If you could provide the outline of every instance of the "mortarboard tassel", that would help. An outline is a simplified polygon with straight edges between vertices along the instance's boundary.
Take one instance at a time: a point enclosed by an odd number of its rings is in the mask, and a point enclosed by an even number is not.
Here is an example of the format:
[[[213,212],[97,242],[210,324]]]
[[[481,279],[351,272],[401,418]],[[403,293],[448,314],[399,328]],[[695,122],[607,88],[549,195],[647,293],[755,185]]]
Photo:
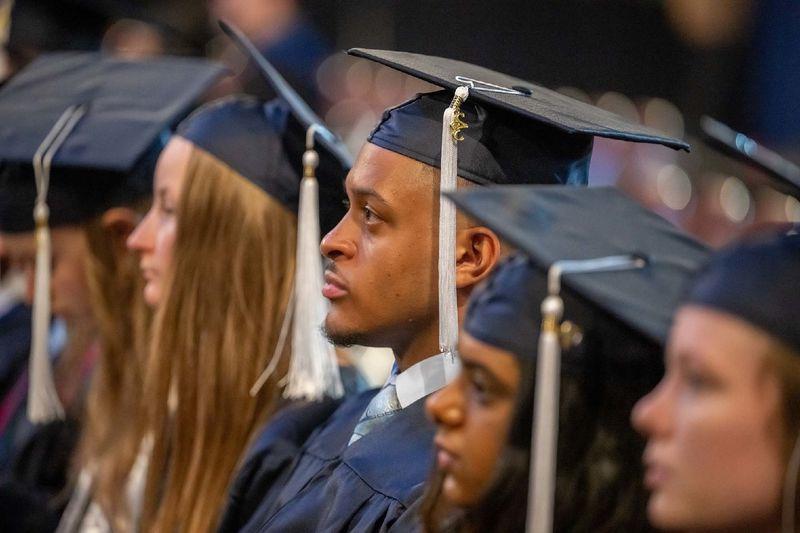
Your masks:
[[[539,341],[536,373],[533,441],[531,445],[532,461],[529,492],[528,531],[532,533],[551,532],[556,468],[556,453],[558,434],[558,425],[561,349],[559,335],[560,324],[563,313],[563,301],[557,293],[548,295],[541,305],[542,323]]]
[[[464,139],[461,130],[469,126],[463,121],[464,115],[460,108],[469,95],[469,90],[465,85],[456,89],[452,104],[444,111],[442,131],[439,222],[438,292],[439,302],[439,352],[452,354],[450,358],[445,358],[447,362],[456,363],[455,351],[458,335],[458,317],[455,276],[456,207],[450,200],[444,197],[444,193],[455,192],[457,188],[458,162],[458,152],[457,143]]]
[[[327,312],[327,302],[322,295],[323,278],[321,257],[319,247],[320,238],[318,205],[319,187],[315,174],[320,159],[314,148],[314,136],[318,126],[313,125],[307,129],[306,142],[306,151],[303,156],[304,171],[299,196],[297,251],[294,294],[294,308],[292,330],[292,355],[286,380],[285,397],[315,400],[326,396],[336,398],[341,397],[344,393],[335,350],[322,333],[321,328]]]
[[[85,112],[85,106],[72,106],[65,111],[48,134],[34,155],[33,164],[36,182],[37,194],[34,210],[36,254],[32,327],[32,342],[29,363],[29,385],[27,409],[28,418],[33,423],[45,423],[66,417],[55,386],[48,347],[48,341],[51,318],[50,293],[52,252],[49,225],[49,209],[47,203],[51,164],[55,155]]]
[[[563,300],[560,296],[562,274],[603,272],[644,268],[647,263],[642,257],[624,255],[585,260],[567,260],[554,263],[548,271],[548,296],[544,299],[541,307],[542,321],[536,367],[536,376],[531,448],[531,461],[528,498],[527,533],[552,533],[553,522],[556,476],[559,410],[561,352],[562,346],[569,347],[575,344],[572,338],[565,338],[561,321],[564,310]]]

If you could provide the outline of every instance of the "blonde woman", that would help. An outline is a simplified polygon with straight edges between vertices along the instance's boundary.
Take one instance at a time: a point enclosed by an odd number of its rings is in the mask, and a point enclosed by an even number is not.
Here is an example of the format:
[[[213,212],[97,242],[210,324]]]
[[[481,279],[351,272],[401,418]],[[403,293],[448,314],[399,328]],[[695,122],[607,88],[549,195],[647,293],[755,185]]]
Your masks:
[[[800,295],[796,289],[800,276],[800,236],[795,233],[747,242],[721,252],[698,278],[684,303],[676,314],[665,354],[666,374],[658,386],[638,402],[632,413],[633,426],[646,437],[644,482],[650,493],[647,512],[652,525],[663,530],[718,532],[798,532],[798,470],[800,466]]]
[[[155,174],[153,207],[129,239],[129,246],[140,253],[146,302],[157,309],[153,325],[151,352],[145,377],[145,419],[139,438],[152,434],[153,442],[142,511],[142,529],[156,531],[210,531],[217,527],[234,472],[257,429],[281,405],[279,381],[287,372],[289,345],[280,343],[281,331],[294,287],[297,210],[302,150],[294,154],[288,149],[306,133],[282,100],[267,104],[249,97],[232,97],[210,104],[197,112],[181,126],[160,157]],[[324,156],[319,179],[325,205],[334,206],[334,212],[322,212],[323,227],[332,223],[341,204],[346,163]],[[275,369],[257,393],[250,395],[251,388],[271,361]]]

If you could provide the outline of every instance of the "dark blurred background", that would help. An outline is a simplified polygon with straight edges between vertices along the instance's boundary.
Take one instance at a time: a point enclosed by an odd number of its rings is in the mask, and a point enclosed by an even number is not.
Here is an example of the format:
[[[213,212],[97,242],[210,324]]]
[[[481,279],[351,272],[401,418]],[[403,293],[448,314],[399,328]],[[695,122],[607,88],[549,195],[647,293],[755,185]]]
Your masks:
[[[264,91],[242,57],[219,32],[214,21],[222,17],[241,27],[356,152],[383,110],[428,87],[386,68],[347,57],[339,51],[353,46],[396,49],[452,57],[512,74],[563,92],[692,142],[692,154],[679,154],[664,148],[597,140],[591,175],[592,184],[615,184],[712,245],[720,245],[761,225],[800,221],[800,203],[765,186],[764,176],[719,155],[696,139],[699,117],[706,114],[726,122],[797,162],[800,147],[800,0],[549,0],[534,1],[350,0],[0,0],[0,79],[7,78],[44,50],[98,49],[132,58],[158,54],[203,55],[226,62],[234,74],[213,91],[217,95],[239,90]]]

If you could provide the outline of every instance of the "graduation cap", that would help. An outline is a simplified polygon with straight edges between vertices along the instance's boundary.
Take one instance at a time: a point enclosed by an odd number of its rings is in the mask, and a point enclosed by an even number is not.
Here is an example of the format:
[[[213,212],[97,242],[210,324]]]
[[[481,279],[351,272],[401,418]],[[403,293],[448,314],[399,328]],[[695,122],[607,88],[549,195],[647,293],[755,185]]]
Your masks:
[[[561,359],[561,349],[580,341],[582,328],[590,328],[595,335],[614,335],[607,343],[609,355],[622,365],[653,356],[653,350],[622,349],[625,338],[642,339],[658,346],[666,340],[672,315],[694,276],[710,257],[706,248],[614,188],[571,188],[547,186],[513,186],[449,194],[459,208],[493,230],[529,257],[529,266],[502,269],[483,294],[476,295],[465,322],[465,330],[477,338],[521,355],[536,357],[535,419],[532,441],[532,468],[528,518],[529,532],[552,531]],[[529,332],[530,324],[542,321],[539,331]],[[597,314],[611,319],[597,321]],[[513,319],[523,313],[525,320]],[[576,323],[563,321],[565,315]]]
[[[800,293],[792,289],[800,283],[800,234],[794,231],[784,234],[768,234],[727,248],[716,254],[695,280],[685,303],[713,308],[738,317],[758,327],[778,339],[796,353],[800,354]]]
[[[773,187],[778,190],[793,197],[800,199],[800,166],[784,158],[779,154],[761,145],[751,138],[708,116],[703,116],[700,120],[701,131],[704,139],[711,146],[726,155],[763,171],[771,178]]]
[[[267,103],[254,98],[233,97],[214,103],[200,110],[182,124],[178,131],[180,135],[224,162],[298,215],[297,254],[293,296],[285,317],[283,330],[270,364],[250,391],[255,395],[274,371],[288,332],[288,323],[292,324],[292,354],[284,395],[290,398],[319,399],[324,396],[340,397],[344,391],[334,348],[323,335],[320,328],[327,311],[327,302],[322,295],[322,258],[319,250],[320,226],[325,233],[335,226],[345,213],[344,179],[352,164],[352,159],[341,140],[331,132],[280,74],[260,53],[241,31],[221,21],[222,29],[248,57],[279,97]]]
[[[688,150],[688,144],[645,127],[629,123],[621,117],[532,83],[482,67],[450,59],[403,52],[354,48],[347,53],[373,61],[439,86],[445,90],[419,95],[408,102],[387,111],[367,140],[371,143],[441,169],[440,191],[456,191],[456,175],[484,186],[493,184],[508,185],[524,183],[586,185],[594,136],[637,142],[662,144],[671,148]],[[458,332],[455,285],[455,210],[449,202],[441,201],[440,206],[439,237],[439,288],[440,350],[452,352]]]
[[[222,72],[222,68],[202,60],[169,58],[144,62],[108,58],[96,53],[55,53],[41,56],[0,90],[0,167],[2,194],[0,198],[0,229],[7,232],[36,230],[37,247],[28,415],[32,422],[43,422],[63,417],[63,410],[54,387],[47,349],[47,337],[50,320],[50,249],[49,226],[80,223],[121,202],[128,203],[150,191],[153,164],[163,143],[163,134],[189,111],[194,102]]]
[[[0,90],[0,166],[3,170],[3,197],[0,201],[0,230],[7,232],[30,231],[34,229],[33,204],[37,193],[34,158],[38,153],[53,171],[47,194],[50,206],[49,225],[56,226],[82,222],[105,210],[119,200],[150,194],[152,179],[152,165],[163,143],[162,135],[187,114],[201,95],[223,72],[222,68],[204,60],[169,58],[147,61],[133,61],[110,58],[97,53],[64,52],[43,55],[16,76]],[[44,154],[44,140],[56,141],[49,154]]]

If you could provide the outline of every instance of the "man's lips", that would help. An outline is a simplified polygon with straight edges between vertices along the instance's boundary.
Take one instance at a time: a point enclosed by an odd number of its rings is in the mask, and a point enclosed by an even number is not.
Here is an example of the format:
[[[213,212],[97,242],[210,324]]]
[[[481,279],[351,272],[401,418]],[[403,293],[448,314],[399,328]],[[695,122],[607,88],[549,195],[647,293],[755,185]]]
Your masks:
[[[332,300],[345,296],[348,292],[345,282],[330,270],[326,270],[324,277],[325,282],[322,289],[322,293],[325,298]]]

